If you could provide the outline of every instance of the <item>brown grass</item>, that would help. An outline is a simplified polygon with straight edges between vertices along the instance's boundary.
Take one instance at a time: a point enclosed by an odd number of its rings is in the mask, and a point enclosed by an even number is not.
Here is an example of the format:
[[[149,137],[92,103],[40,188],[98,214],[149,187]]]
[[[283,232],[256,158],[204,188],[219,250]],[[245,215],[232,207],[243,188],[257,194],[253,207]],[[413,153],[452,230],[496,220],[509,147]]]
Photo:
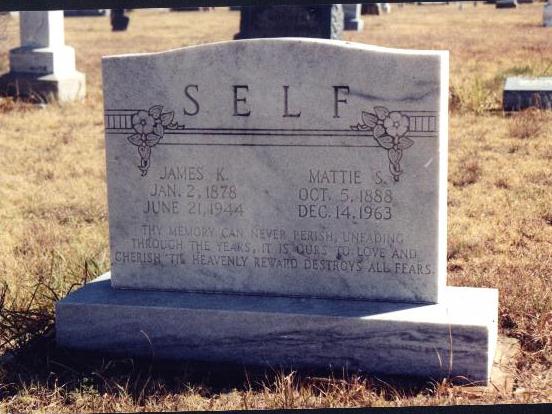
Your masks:
[[[366,31],[346,34],[345,39],[393,47],[451,50],[451,106],[449,158],[449,285],[496,287],[500,292],[500,332],[520,339],[523,351],[516,376],[516,390],[512,393],[493,392],[476,395],[446,382],[406,383],[404,379],[384,379],[344,373],[267,372],[241,368],[185,364],[169,367],[128,360],[109,360],[56,350],[52,339],[53,303],[69,291],[72,285],[94,277],[109,269],[100,57],[107,54],[155,51],[231,38],[238,29],[239,13],[218,9],[213,12],[167,13],[152,11],[133,11],[128,32],[111,33],[107,18],[66,18],[66,42],[77,49],[77,67],[87,75],[88,97],[83,103],[34,106],[6,99],[0,99],[0,225],[0,354],[0,412],[79,412],[311,407],[391,406],[552,401],[552,114],[532,110],[507,118],[500,111],[503,79],[510,74],[550,75],[552,62],[552,35],[541,26],[542,4],[536,3],[513,10],[496,10],[493,5],[465,5],[461,12],[455,5],[423,7],[408,5],[382,17],[365,16]],[[6,30],[6,41],[0,44],[0,71],[6,70],[7,50],[17,45],[17,22],[11,18]]]

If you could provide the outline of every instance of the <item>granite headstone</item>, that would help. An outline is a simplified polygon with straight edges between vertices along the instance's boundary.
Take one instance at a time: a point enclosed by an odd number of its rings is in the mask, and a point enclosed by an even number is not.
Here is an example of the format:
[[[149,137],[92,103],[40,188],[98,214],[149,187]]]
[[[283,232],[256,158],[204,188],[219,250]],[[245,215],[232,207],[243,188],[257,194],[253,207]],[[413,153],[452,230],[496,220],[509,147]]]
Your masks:
[[[47,101],[51,95],[61,101],[70,101],[83,98],[85,94],[85,75],[75,69],[75,50],[64,43],[64,19],[63,11],[25,11],[20,13],[20,36],[21,46],[9,51],[10,72],[0,77],[0,88],[5,94],[21,97],[39,98],[43,101]]]
[[[325,5],[299,6],[291,5],[261,6],[245,6],[240,8],[240,31],[235,35],[235,39],[290,37],[300,37],[334,39],[339,39],[343,30],[344,21],[343,8],[341,4],[327,4]]]
[[[440,126],[447,121],[440,79],[446,80],[444,52],[409,53],[368,51],[360,54],[345,45],[336,48],[323,43],[273,41],[270,48],[249,48],[250,42],[187,50],[185,60],[174,54],[104,60],[104,68],[109,206],[113,285],[120,288],[158,289],[396,300],[437,303],[439,290],[446,282],[446,133]],[[139,89],[139,85],[149,85],[139,97],[124,92]],[[141,67],[158,67],[155,78]],[[182,85],[183,92],[165,85]],[[306,54],[296,63],[299,49]],[[211,63],[200,70],[206,59]]]
[[[251,40],[204,45],[167,52],[104,58],[103,69],[110,237],[112,270],[106,275],[65,298],[56,307],[57,342],[63,347],[166,358],[235,362],[259,365],[340,367],[386,373],[432,376],[462,375],[476,381],[488,381],[496,341],[497,291],[492,289],[446,287],[446,227],[448,52],[389,49],[339,41],[288,38]]]
[[[361,6],[363,6],[359,3],[357,4],[343,4],[344,18],[344,30],[349,31],[362,31],[364,27],[364,22],[361,16]]]
[[[516,0],[497,0],[495,4],[497,9],[514,8],[516,8],[518,5],[518,1]]]
[[[552,27],[552,1],[548,0],[543,9],[543,23],[544,27]]]

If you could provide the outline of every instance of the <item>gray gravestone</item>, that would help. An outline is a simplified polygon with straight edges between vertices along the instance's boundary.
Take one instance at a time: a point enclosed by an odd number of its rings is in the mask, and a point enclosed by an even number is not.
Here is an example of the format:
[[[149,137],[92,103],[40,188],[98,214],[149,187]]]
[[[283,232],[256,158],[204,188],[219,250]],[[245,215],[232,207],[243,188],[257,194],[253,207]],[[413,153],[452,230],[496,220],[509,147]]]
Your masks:
[[[510,8],[516,8],[518,4],[518,1],[516,0],[497,0],[496,3],[496,7],[497,9]]]
[[[361,14],[364,15],[380,15],[382,10],[381,3],[363,3],[365,4],[361,4]]]
[[[67,17],[74,17],[105,16],[109,14],[109,10],[103,9],[82,9],[78,10],[65,10],[64,12],[64,16]]]
[[[272,6],[245,6],[240,8],[240,32],[235,35],[235,39],[284,37],[301,37],[335,39],[339,39],[343,30],[344,19],[343,14],[343,7],[339,4],[326,4],[328,5],[305,6],[282,5]]]
[[[83,98],[85,94],[85,75],[77,71],[75,67],[75,52],[73,48],[64,44],[64,30],[63,11],[28,11],[20,13],[20,33],[21,47],[10,50],[9,56],[10,64],[10,72],[0,77],[0,89],[9,95],[36,98],[46,101],[50,95],[61,101],[70,101]]]
[[[552,77],[533,78],[515,77],[510,77],[506,79],[503,94],[503,111],[517,111],[533,107],[550,110],[552,107]]]
[[[548,2],[544,5],[543,14],[543,25],[546,27],[552,27],[552,1],[548,0]]]
[[[106,58],[103,65],[111,259],[111,272],[57,303],[57,343],[64,347],[167,358],[294,366],[346,367],[384,373],[432,376],[461,375],[477,381],[488,381],[496,340],[497,290],[446,287],[446,223],[448,52],[397,50],[344,42],[302,39],[266,39],[212,44],[167,52]],[[454,352],[454,366],[441,366]]]
[[[111,11],[110,22],[111,20],[112,31],[126,31],[128,27],[130,19],[129,17],[125,15],[125,9],[114,9]]]
[[[364,27],[364,22],[361,16],[361,4],[343,4],[344,20],[344,30],[349,31],[362,31]]]

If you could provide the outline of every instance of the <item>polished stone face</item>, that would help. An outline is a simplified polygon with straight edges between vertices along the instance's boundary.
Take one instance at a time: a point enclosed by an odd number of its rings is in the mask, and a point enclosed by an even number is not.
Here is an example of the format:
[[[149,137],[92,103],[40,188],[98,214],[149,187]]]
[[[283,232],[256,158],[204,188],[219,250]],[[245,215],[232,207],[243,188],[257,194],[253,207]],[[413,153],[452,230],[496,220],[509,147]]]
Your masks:
[[[393,50],[344,42],[300,39],[265,39],[213,44],[160,53],[106,58],[103,63],[112,279],[114,287],[337,298],[362,298],[416,302],[436,302],[446,277],[446,193],[448,53]]]

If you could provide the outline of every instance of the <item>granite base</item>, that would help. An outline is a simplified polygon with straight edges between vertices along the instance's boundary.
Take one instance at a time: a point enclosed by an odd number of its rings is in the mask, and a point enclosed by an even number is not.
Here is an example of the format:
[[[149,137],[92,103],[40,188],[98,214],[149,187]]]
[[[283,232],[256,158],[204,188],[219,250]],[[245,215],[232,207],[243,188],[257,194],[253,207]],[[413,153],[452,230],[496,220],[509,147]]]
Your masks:
[[[10,72],[0,76],[0,93],[5,96],[11,96],[29,99],[36,101],[46,102],[53,97],[55,99],[61,102],[80,100],[84,98],[86,93],[86,79],[84,74],[75,70],[73,73],[61,75],[54,74],[42,75],[29,74],[25,73]]]
[[[114,355],[150,358],[160,360],[216,361],[261,366],[296,368],[305,367],[335,368],[393,375],[409,375],[433,378],[458,377],[480,384],[487,384],[496,347],[498,296],[496,289],[447,287],[442,304],[420,304],[214,294],[113,289],[108,273],[70,294],[56,305],[56,334],[58,346],[77,350],[100,352]]]

